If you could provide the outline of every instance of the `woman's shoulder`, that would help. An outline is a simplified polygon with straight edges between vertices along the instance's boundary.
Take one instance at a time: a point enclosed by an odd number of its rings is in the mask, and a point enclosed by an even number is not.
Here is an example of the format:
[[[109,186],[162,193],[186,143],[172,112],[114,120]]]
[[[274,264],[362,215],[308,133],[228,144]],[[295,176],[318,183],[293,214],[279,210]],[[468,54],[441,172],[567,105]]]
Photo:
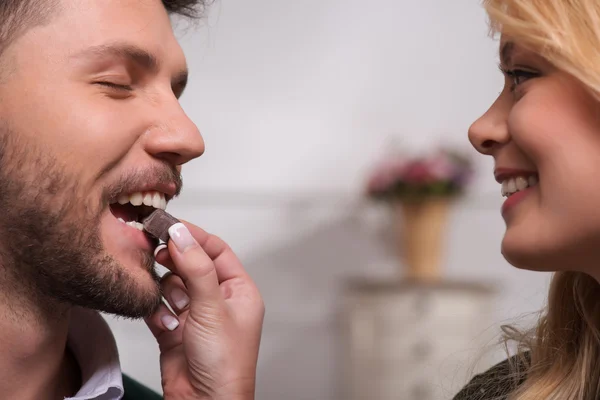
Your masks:
[[[473,377],[471,381],[452,399],[454,400],[501,400],[506,399],[508,395],[518,388],[525,381],[525,374],[523,373],[529,360],[529,353],[519,356],[514,356],[495,365],[486,371]],[[514,373],[519,370],[522,373]]]

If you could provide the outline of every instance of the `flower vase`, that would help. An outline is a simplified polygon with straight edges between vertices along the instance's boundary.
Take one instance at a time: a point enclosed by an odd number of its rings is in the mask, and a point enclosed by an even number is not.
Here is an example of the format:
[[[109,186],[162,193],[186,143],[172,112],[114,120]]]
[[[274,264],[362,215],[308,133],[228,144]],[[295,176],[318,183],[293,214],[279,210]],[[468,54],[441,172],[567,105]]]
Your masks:
[[[395,220],[399,251],[402,263],[406,270],[406,276],[410,279],[422,281],[436,281],[442,278],[441,263],[445,245],[445,236],[450,207],[450,200],[445,198],[434,198],[421,201],[399,201],[395,203]]]

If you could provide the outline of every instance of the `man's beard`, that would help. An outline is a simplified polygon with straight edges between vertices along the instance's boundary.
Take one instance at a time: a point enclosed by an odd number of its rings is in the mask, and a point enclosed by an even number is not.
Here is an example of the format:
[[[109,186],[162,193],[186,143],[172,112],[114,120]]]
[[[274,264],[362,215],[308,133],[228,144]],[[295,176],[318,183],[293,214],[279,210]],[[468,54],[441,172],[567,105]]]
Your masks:
[[[8,285],[7,291],[27,296],[27,302],[34,301],[45,312],[51,312],[58,304],[75,305],[132,318],[146,317],[156,310],[161,301],[159,278],[154,268],[154,256],[142,251],[138,252],[141,267],[151,275],[154,285],[138,281],[121,263],[106,251],[102,242],[100,226],[102,213],[106,211],[106,193],[127,185],[122,181],[90,203],[90,193],[85,193],[74,174],[67,174],[62,166],[55,159],[20,139],[15,133],[0,129],[0,233],[2,237],[0,244],[0,273],[5,272],[0,279],[0,287]],[[175,177],[175,171],[162,168],[163,176]]]

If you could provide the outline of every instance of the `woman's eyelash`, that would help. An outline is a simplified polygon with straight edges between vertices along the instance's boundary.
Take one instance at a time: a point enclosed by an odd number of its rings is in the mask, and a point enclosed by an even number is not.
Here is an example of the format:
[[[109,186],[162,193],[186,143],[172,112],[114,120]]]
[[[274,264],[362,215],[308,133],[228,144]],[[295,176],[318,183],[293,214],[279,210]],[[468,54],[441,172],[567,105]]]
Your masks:
[[[96,82],[96,84],[97,84],[108,87],[113,89],[120,90],[132,91],[133,90],[132,86],[128,85],[117,84],[112,82],[104,81]]]
[[[523,83],[523,80],[527,80],[533,78],[538,77],[539,73],[528,70],[516,68],[514,69],[507,69],[499,65],[501,72],[512,80],[511,91],[514,91],[519,84]]]

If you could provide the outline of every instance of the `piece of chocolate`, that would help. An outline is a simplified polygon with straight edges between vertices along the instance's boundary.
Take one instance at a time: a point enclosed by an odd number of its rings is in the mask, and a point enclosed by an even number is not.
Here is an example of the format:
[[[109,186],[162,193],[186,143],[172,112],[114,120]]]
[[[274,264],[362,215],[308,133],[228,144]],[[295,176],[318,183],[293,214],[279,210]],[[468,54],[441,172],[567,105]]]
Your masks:
[[[152,236],[165,242],[165,243],[169,240],[169,235],[168,231],[171,226],[175,224],[180,222],[180,221],[163,210],[162,209],[158,209],[153,212],[147,217],[142,221],[143,225],[144,231]]]

